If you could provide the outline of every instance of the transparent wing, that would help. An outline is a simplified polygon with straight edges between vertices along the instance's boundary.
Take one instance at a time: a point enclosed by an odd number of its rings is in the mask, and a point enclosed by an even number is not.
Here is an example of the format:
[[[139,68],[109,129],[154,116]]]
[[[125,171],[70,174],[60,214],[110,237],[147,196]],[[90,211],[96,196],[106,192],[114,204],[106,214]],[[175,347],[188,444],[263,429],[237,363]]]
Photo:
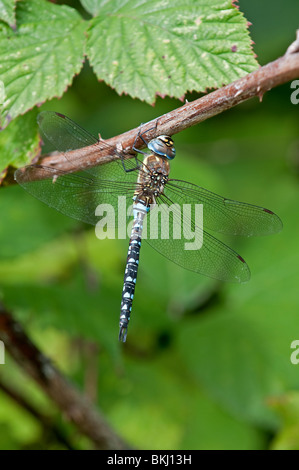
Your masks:
[[[86,131],[73,121],[64,115],[56,112],[48,111],[44,111],[38,114],[37,121],[42,135],[52,145],[54,149],[62,152],[66,152],[70,150],[74,150],[91,145],[100,143],[98,139]]]
[[[86,169],[80,172],[66,173],[53,168],[40,165],[31,165],[18,169],[15,173],[15,179],[27,192],[51,207],[66,215],[81,221],[95,225],[99,221],[99,217],[94,214],[98,204],[110,204],[114,209],[116,218],[118,216],[119,202],[119,196],[125,198],[126,208],[132,204],[132,197],[137,185],[137,176],[136,161],[126,160],[126,168],[135,171],[125,172],[120,160],[108,164]],[[60,113],[45,111],[38,115],[38,122],[42,135],[51,145],[55,149],[61,152],[60,158],[71,162],[71,155],[68,151],[92,145],[107,146],[106,142],[101,142],[70,119]],[[115,151],[108,145],[109,150]],[[121,217],[122,222],[127,218]]]
[[[265,208],[225,198],[220,196],[194,184],[179,180],[171,179],[168,181],[164,192],[172,201],[181,204],[203,204],[204,227],[220,233],[245,236],[258,236],[276,233],[282,230],[282,222],[276,214]]]
[[[99,204],[110,204],[114,210],[115,217],[118,217],[119,205],[124,203],[127,208],[132,204],[132,199],[136,186],[136,174],[126,174],[119,162],[113,162],[108,165],[103,165],[98,168],[98,178],[95,178],[85,172],[69,173],[60,172],[55,169],[39,165],[32,165],[18,169],[15,173],[15,179],[27,192],[51,207],[68,216],[87,223],[94,225],[99,221],[99,216],[96,216],[96,209]],[[45,179],[36,179],[40,172]],[[121,219],[125,224],[125,219],[122,215]],[[118,200],[120,195],[124,199]],[[105,179],[108,173],[109,178]]]
[[[152,210],[160,211],[161,215],[158,222],[158,228],[156,231],[156,219],[152,218],[151,212],[147,217],[146,234],[146,240],[154,249],[167,258],[186,269],[216,279],[233,282],[247,282],[250,278],[250,270],[244,259],[233,250],[210,234],[205,230],[203,230],[201,224],[196,224],[195,210],[194,205],[189,215],[183,215],[183,208],[179,204],[170,211],[167,208],[173,203],[167,197],[163,196],[159,198],[159,207]],[[163,233],[162,221],[164,216],[169,222],[169,234]],[[194,240],[185,237],[186,229],[186,225],[190,234],[194,234]],[[194,248],[199,245],[199,249],[190,249],[190,246]],[[182,238],[177,238],[180,231]],[[183,228],[183,221],[185,225]]]
[[[72,159],[73,157],[70,151],[76,150],[77,158],[80,156],[80,149],[84,147],[92,147],[90,151],[107,149],[111,155],[117,155],[127,170],[132,171],[137,168],[138,163],[137,158],[125,160],[123,154],[107,143],[103,140],[99,140],[80,126],[66,116],[57,112],[47,111],[43,111],[38,115],[37,120],[43,140],[50,145],[50,149],[53,150],[58,151],[63,154],[66,160],[72,164]],[[98,174],[97,167],[86,167],[83,171],[97,177]]]

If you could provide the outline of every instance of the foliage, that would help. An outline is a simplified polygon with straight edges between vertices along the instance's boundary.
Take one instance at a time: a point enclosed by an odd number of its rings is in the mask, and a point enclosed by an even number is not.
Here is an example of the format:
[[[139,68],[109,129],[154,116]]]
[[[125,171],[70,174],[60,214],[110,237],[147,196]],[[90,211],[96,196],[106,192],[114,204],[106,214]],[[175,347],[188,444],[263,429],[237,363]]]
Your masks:
[[[172,166],[172,177],[192,181],[225,196],[269,207],[280,215],[286,226],[281,234],[263,239],[228,240],[247,260],[252,270],[252,280],[247,285],[221,285],[175,266],[144,244],[127,346],[123,348],[117,342],[118,316],[127,243],[115,240],[96,240],[93,231],[51,210],[16,186],[2,189],[0,197],[0,295],[3,302],[26,327],[33,339],[79,386],[84,387],[90,357],[82,354],[78,340],[99,346],[98,363],[93,370],[99,406],[119,433],[135,447],[163,449],[259,449],[268,447],[269,436],[276,435],[270,448],[298,448],[297,409],[298,367],[290,362],[290,344],[298,335],[298,250],[297,246],[298,154],[297,108],[291,104],[289,87],[285,86],[266,95],[263,102],[249,102],[176,137],[177,157]],[[63,94],[74,78],[74,82],[62,98],[43,105],[43,109],[53,109],[68,115],[92,132],[101,131],[104,136],[119,133],[180,105],[175,99],[157,97],[155,109],[130,97],[134,96],[152,103],[157,95],[187,96],[190,101],[199,95],[186,92],[220,86],[256,68],[244,16],[227,1],[185,2],[186,16],[180,2],[136,2],[81,0],[86,13],[69,6],[29,0],[16,2],[1,1],[0,79],[4,81],[7,94],[2,116],[4,125],[13,120],[0,135],[2,170],[9,165],[22,166],[39,152],[35,108],[21,115],[37,104]],[[0,448],[50,448],[64,446],[55,439],[47,440],[41,424],[0,392]],[[26,399],[58,426],[76,448],[89,446],[85,441],[79,441],[36,387],[10,362],[0,366],[3,378],[21,389]],[[279,35],[281,51],[271,49],[274,58],[285,50],[294,35],[288,37],[291,20],[298,18],[298,5],[290,0],[285,10],[290,17],[284,29],[279,30],[280,13],[268,19],[270,0],[261,3],[252,1],[250,20],[257,24],[261,15],[274,23],[267,41]],[[203,50],[202,27],[209,64],[199,60],[194,62],[192,54],[202,55]],[[122,96],[96,80],[95,75],[117,90]],[[93,69],[86,63],[81,70],[84,51]],[[204,4],[213,11],[209,21]],[[10,29],[16,12],[16,30]],[[262,34],[262,25],[255,32],[255,38]],[[269,43],[256,44],[261,51]],[[109,16],[106,8],[118,13]],[[161,3],[169,5],[161,12]],[[202,22],[193,22],[203,14]],[[116,38],[122,32],[123,42]]]
[[[119,92],[153,103],[157,94],[181,97],[189,90],[202,91],[208,88],[216,88],[253,70],[257,65],[252,52],[245,17],[227,0],[214,0],[208,4],[202,1],[189,0],[183,4],[178,0],[166,3],[160,0],[145,2],[140,0],[100,2],[81,2],[94,17],[86,21],[71,7],[49,3],[44,0],[23,0],[17,3],[16,14],[17,30],[13,31],[3,22],[0,31],[0,79],[4,84],[5,95],[2,112],[2,126],[6,126],[10,120],[49,98],[62,95],[82,66],[85,54],[93,67],[98,79],[103,80]],[[2,18],[12,18],[8,6],[2,8]]]
[[[1,0],[0,3],[0,20],[8,24],[9,26],[14,27],[15,25],[15,8],[16,6],[14,1],[8,0]]]

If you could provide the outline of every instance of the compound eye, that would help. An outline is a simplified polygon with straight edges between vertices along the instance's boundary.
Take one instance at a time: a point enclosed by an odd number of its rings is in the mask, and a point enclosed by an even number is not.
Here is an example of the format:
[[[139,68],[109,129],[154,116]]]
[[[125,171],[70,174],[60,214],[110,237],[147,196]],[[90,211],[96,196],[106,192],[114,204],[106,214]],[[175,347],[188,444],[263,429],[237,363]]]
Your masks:
[[[165,135],[161,135],[156,138],[151,140],[148,144],[148,148],[155,153],[160,156],[163,156],[169,159],[173,159],[175,156],[175,150],[174,143],[171,137]]]

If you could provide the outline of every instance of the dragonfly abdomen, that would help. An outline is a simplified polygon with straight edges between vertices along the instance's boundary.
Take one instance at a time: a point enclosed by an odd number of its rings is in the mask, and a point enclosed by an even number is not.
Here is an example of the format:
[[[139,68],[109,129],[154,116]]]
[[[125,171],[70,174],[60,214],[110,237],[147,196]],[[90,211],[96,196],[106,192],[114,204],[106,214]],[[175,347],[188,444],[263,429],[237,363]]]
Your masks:
[[[128,324],[129,324],[137,277],[140,253],[142,235],[143,223],[144,218],[148,211],[148,208],[140,202],[139,202],[133,206],[133,212],[134,218],[128,250],[127,262],[125,271],[121,305],[120,321],[119,340],[125,342],[126,340]]]

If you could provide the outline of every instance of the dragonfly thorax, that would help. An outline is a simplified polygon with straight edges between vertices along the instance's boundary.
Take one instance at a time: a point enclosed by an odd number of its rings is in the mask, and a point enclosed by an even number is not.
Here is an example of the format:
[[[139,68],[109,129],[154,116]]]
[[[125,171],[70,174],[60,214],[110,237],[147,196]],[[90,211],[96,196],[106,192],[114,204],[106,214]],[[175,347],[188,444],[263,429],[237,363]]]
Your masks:
[[[143,201],[148,208],[151,204],[156,204],[156,198],[160,196],[163,193],[165,184],[167,183],[168,177],[170,171],[170,167],[169,163],[165,158],[161,157],[151,154],[144,158],[143,164],[139,172],[138,179],[138,187],[134,194],[134,200]]]

